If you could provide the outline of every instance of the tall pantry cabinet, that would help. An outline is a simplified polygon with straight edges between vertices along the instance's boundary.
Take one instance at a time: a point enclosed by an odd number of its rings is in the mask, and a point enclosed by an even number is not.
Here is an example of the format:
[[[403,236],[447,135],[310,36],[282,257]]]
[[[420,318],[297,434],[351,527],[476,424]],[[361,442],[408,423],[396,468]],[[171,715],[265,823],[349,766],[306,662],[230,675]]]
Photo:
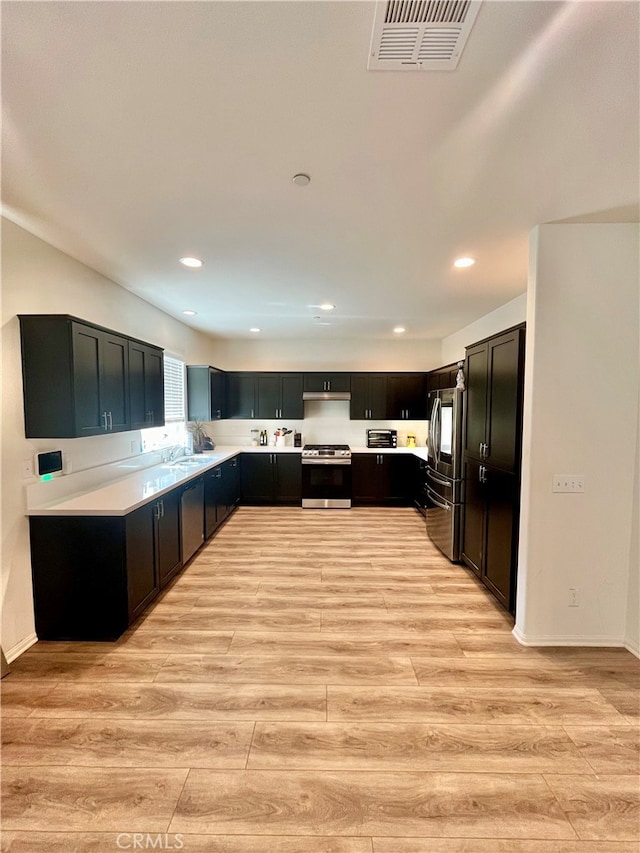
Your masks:
[[[521,325],[466,348],[466,374],[464,450],[465,505],[462,538],[462,560],[509,611],[514,612],[515,598],[520,490],[520,478],[525,328]]]

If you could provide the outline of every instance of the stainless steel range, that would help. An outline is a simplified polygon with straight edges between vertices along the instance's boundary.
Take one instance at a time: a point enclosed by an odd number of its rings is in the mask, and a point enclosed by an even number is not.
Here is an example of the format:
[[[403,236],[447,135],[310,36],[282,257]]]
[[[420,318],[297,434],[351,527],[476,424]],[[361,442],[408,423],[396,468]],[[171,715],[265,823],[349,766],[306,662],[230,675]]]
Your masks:
[[[302,468],[302,508],[351,508],[351,452],[348,445],[314,445],[308,444],[303,447],[301,456]]]

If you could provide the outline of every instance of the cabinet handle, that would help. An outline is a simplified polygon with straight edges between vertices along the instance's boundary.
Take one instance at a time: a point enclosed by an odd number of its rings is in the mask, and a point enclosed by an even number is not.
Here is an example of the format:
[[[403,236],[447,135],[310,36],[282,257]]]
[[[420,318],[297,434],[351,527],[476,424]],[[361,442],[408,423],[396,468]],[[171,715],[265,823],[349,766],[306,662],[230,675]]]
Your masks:
[[[327,386],[326,390],[329,391],[331,390],[331,382],[329,379],[326,384]]]
[[[159,502],[156,502],[154,516],[158,521],[160,517],[160,506]]]
[[[111,411],[108,412],[109,426],[109,430],[113,430],[113,424],[112,415]]]
[[[254,416],[254,410],[252,407],[250,416],[253,420]]]
[[[102,413],[103,421],[103,427],[106,432],[108,429],[108,427],[107,414],[106,411]]]
[[[164,517],[165,513],[163,500],[160,501],[161,513],[161,517]]]

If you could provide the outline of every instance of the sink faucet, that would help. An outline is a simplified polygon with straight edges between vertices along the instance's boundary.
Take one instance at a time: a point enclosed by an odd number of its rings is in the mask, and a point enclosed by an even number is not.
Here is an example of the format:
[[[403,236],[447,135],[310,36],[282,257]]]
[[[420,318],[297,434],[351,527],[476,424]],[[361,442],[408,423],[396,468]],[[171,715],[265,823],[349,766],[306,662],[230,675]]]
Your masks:
[[[184,451],[184,447],[181,445],[175,445],[173,446],[167,447],[162,450],[162,455],[163,461],[174,462]]]

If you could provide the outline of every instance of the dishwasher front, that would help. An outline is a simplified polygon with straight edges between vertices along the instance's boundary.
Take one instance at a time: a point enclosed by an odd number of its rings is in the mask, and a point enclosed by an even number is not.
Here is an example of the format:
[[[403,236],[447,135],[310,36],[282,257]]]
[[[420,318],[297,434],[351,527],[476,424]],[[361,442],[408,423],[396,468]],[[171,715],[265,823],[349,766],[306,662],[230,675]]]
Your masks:
[[[184,566],[202,545],[204,540],[204,481],[202,477],[184,487],[181,498],[181,534],[182,562]]]

